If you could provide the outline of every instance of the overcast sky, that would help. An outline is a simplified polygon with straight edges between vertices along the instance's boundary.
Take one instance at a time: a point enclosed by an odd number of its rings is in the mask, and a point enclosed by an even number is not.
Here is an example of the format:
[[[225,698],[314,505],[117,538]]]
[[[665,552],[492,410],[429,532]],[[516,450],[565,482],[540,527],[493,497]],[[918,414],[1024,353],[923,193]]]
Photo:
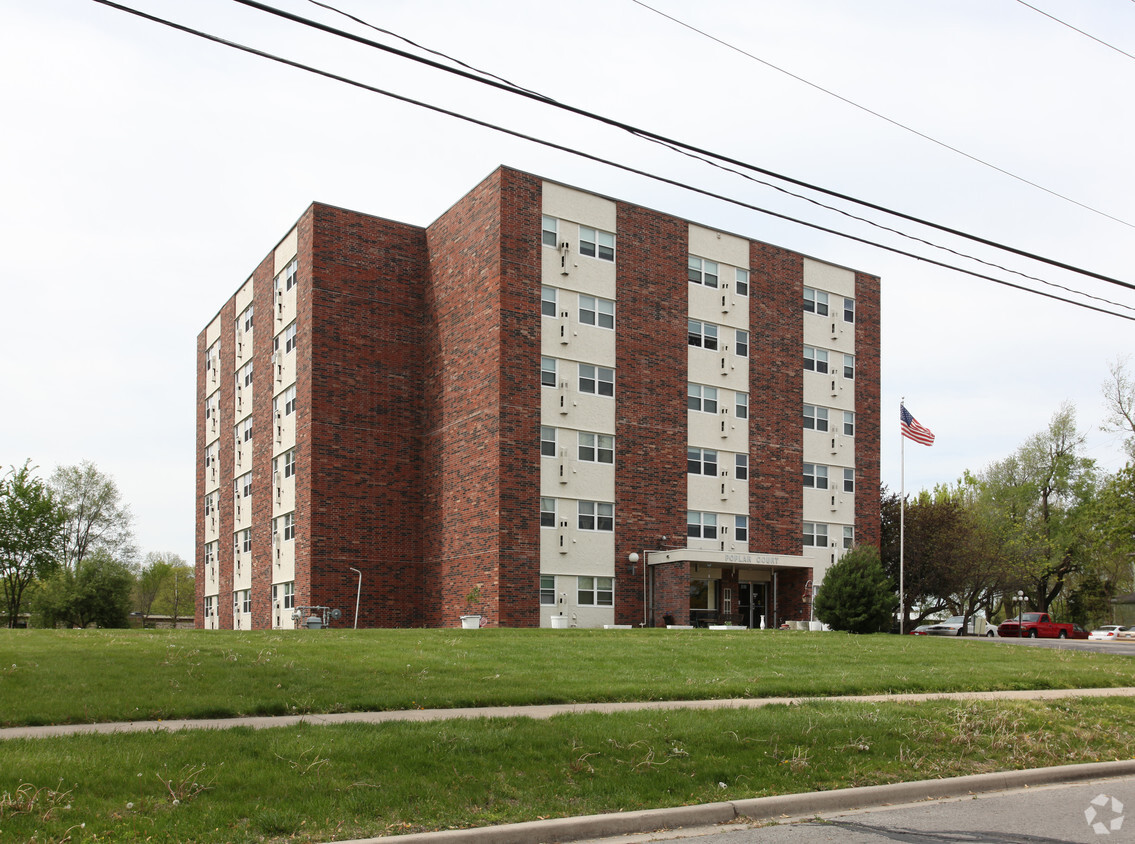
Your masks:
[[[139,549],[195,556],[195,337],[313,200],[426,226],[500,163],[882,276],[882,481],[896,491],[900,485],[899,399],[938,437],[934,447],[907,445],[906,490],[951,482],[1011,453],[1027,436],[1044,428],[1063,400],[1074,402],[1093,457],[1109,472],[1122,465],[1120,437],[1099,432],[1107,364],[1131,348],[1132,322],[1012,290],[556,152],[179,33],[87,0],[0,0],[0,242],[3,258],[0,351],[0,465],[31,460],[43,470],[88,459],[116,479],[135,514]],[[812,183],[1105,275],[1134,281],[1135,179],[1132,162],[1134,60],[1011,0],[652,0],[651,5],[859,105],[1096,210],[1083,209],[932,143],[695,33],[629,0],[535,3],[530,0],[338,2],[365,20],[555,98]],[[218,35],[816,223],[977,269],[978,265],[909,243],[621,133],[221,0],[133,0],[136,7]],[[1135,55],[1135,4],[1126,0],[1037,0],[1032,5]],[[901,227],[964,252],[1133,306],[1133,292],[905,224]],[[290,11],[396,43],[303,0],[277,0]]]

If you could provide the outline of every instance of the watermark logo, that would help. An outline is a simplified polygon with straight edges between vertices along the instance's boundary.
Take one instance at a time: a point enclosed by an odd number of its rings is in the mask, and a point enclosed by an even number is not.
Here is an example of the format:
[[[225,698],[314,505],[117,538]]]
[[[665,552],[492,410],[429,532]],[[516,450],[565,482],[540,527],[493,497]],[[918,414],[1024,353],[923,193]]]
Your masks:
[[[1090,805],[1084,812],[1085,820],[1097,835],[1104,835],[1120,831],[1124,822],[1123,805],[1118,799],[1101,793],[1090,801]]]

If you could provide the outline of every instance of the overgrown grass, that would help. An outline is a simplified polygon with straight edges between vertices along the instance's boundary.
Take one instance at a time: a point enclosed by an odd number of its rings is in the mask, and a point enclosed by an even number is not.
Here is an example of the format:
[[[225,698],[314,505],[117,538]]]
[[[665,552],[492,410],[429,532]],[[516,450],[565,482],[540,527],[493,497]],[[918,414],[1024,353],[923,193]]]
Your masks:
[[[1131,758],[1135,753],[1135,699],[1113,698],[1036,702],[927,702],[922,704],[822,702],[748,710],[647,712],[561,716],[547,721],[504,719],[290,728],[68,737],[4,742],[0,772],[0,839],[14,841],[313,841],[521,821],[547,817],[623,811],[1066,763]]]
[[[1127,686],[1135,683],[1135,661],[1125,656],[1021,647],[984,641],[768,631],[566,630],[429,630],[311,631],[222,633],[201,631],[6,631],[0,632],[0,722],[2,726],[249,715],[601,701],[838,695],[873,693]]]

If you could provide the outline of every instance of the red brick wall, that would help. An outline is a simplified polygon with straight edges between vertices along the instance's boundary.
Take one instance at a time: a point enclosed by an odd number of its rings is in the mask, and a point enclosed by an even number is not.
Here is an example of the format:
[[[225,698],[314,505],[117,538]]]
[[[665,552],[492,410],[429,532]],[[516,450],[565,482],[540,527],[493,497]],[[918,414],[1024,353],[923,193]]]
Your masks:
[[[880,281],[878,277],[857,272],[855,289],[856,307],[855,341],[856,345],[856,435],[855,439],[856,491],[855,497],[856,515],[855,533],[858,542],[878,547],[880,542],[880,458],[881,436],[880,401]],[[896,437],[898,424],[896,411],[891,417]]]
[[[750,365],[750,548],[763,553],[799,555],[802,549],[803,368],[801,363],[803,328],[803,258],[799,254],[754,241],[750,247],[751,263],[750,317],[751,334]]]
[[[770,615],[769,626],[778,626],[783,620],[809,620],[811,611],[811,590],[813,569],[782,569],[777,575],[777,594],[775,612],[775,618],[770,617],[774,614],[770,593],[769,611]]]
[[[236,309],[234,295],[220,311],[220,342],[218,379],[220,384],[219,403],[218,475],[219,479],[218,496],[219,517],[217,570],[218,574],[218,628],[231,629],[233,625],[232,596],[234,582],[233,559],[233,532],[234,528],[233,489],[234,445],[233,441],[235,386],[235,329]]]
[[[272,534],[273,484],[271,465],[274,440],[274,420],[272,416],[272,393],[276,384],[270,360],[274,333],[282,327],[277,321],[273,287],[274,257],[270,253],[253,272],[254,325],[252,358],[253,368],[253,392],[251,456],[252,470],[251,532],[252,550],[250,561],[251,611],[252,628],[270,628],[272,624],[271,586],[275,559]],[[231,559],[232,539],[230,535],[228,551]],[[234,437],[231,426],[227,432],[230,440]]]
[[[204,467],[204,450],[207,430],[204,409],[205,399],[212,389],[205,366],[206,332],[202,331],[197,338],[197,380],[195,396],[196,400],[196,442],[195,501],[193,510],[195,545],[195,603],[194,624],[197,629],[203,628],[203,603],[206,572],[204,562],[204,528],[203,507],[206,473]]]
[[[620,202],[617,206],[616,409],[615,528],[616,624],[637,624],[643,621],[644,602],[642,568],[646,564],[644,550],[658,548],[661,536],[669,537],[664,544],[684,546],[687,498],[686,451],[688,440],[687,410],[688,228],[687,222]],[[636,551],[641,558],[632,576],[627,556]],[[685,584],[677,586],[688,610],[688,571]]]
[[[423,406],[421,385],[423,348],[421,301],[426,258],[424,234],[421,229],[316,203],[310,212],[310,229],[301,226],[300,241],[305,256],[310,242],[310,283],[301,263],[297,359],[310,359],[310,370],[297,374],[297,427],[303,494],[297,502],[297,537],[307,535],[311,546],[297,545],[297,567],[310,566],[310,594],[297,587],[297,604],[312,603],[339,608],[344,614],[336,626],[352,626],[358,579],[351,566],[363,572],[358,626],[406,626],[421,622],[419,597],[427,590],[417,565],[422,553],[421,537],[431,524],[422,517],[421,485]]]
[[[673,625],[690,625],[690,564],[685,562],[657,564],[652,567],[651,578],[652,588],[650,626],[666,626],[666,616],[671,616]],[[683,523],[685,507],[683,502]]]

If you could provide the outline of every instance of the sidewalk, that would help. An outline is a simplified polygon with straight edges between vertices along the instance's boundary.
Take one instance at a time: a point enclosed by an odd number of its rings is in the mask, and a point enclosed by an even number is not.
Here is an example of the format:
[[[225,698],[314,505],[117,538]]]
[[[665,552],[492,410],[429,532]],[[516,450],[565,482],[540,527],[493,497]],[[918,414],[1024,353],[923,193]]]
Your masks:
[[[882,702],[916,702],[934,700],[1021,700],[1030,699],[1047,700],[1071,697],[1135,697],[1135,687],[1114,688],[901,694],[828,697],[789,697],[567,704],[383,711],[203,719],[159,720],[0,728],[0,740],[84,734],[103,734],[158,731],[172,732],[195,729],[216,730],[238,727],[265,728],[285,727],[303,723],[316,725],[350,723],[378,724],[405,721],[423,722],[463,718],[508,718],[521,717],[544,719],[564,714],[605,713],[645,710],[690,709],[731,709],[756,708],[772,705],[798,705],[809,701]]]

